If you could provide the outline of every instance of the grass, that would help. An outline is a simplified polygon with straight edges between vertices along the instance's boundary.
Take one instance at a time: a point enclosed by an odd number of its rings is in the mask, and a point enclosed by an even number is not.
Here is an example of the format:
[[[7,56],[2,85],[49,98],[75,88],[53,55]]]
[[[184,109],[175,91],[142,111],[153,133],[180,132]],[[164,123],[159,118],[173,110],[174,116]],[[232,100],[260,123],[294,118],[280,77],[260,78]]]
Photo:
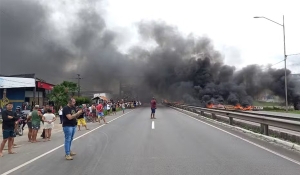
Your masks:
[[[265,107],[270,106],[285,106],[285,105],[281,103],[269,102],[254,101],[253,104],[255,106],[261,106]],[[264,108],[264,111],[279,112],[285,112],[285,110],[283,109],[272,109]],[[298,110],[289,110],[288,113],[296,114],[300,114],[300,111]]]
[[[289,113],[296,114],[300,114],[300,111],[298,110],[291,110],[287,112]],[[268,110],[266,111],[277,112],[285,112],[285,110],[282,110],[274,109],[272,110]]]
[[[280,103],[272,102],[268,102],[254,101],[253,104],[255,106],[282,106],[282,104]]]

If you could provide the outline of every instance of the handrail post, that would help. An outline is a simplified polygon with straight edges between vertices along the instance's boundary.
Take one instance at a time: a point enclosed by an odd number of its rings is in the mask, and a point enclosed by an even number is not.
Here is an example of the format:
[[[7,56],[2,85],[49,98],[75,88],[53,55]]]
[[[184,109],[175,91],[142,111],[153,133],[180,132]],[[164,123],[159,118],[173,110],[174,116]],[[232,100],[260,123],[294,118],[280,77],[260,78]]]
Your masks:
[[[229,117],[229,124],[232,125],[233,125],[233,117]]]
[[[265,124],[261,124],[261,133],[268,136],[269,134],[269,126]]]
[[[212,119],[216,119],[216,114],[214,113],[212,113]]]

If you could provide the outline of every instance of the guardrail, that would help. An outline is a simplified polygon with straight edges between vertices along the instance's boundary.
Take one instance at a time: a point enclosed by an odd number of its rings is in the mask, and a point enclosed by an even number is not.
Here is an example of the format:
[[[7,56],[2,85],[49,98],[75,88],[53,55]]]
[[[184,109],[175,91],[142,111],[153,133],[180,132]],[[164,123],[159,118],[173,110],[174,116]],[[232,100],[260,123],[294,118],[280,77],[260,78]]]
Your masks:
[[[179,108],[191,111],[201,115],[202,117],[206,113],[210,113],[213,119],[216,119],[217,114],[218,115],[229,118],[229,124],[233,126],[233,120],[234,118],[251,122],[258,123],[261,125],[261,133],[267,135],[269,135],[269,126],[272,126],[289,130],[294,131],[300,132],[300,118],[293,117],[289,117],[277,115],[263,114],[259,114],[240,112],[221,110],[215,109],[205,108],[194,106],[184,105],[180,105],[168,104],[169,106],[173,106]]]
[[[268,114],[256,112],[254,113],[247,111],[243,111],[233,110],[235,111],[221,109],[215,108],[203,108],[206,109],[210,109],[222,111],[231,112],[236,112],[246,114],[244,113],[248,114],[260,116],[262,116],[281,119],[287,120],[298,121],[300,122],[300,114],[299,117],[288,116],[284,116],[276,114]],[[180,106],[187,107],[198,108],[202,108],[202,107],[190,105],[182,105]]]

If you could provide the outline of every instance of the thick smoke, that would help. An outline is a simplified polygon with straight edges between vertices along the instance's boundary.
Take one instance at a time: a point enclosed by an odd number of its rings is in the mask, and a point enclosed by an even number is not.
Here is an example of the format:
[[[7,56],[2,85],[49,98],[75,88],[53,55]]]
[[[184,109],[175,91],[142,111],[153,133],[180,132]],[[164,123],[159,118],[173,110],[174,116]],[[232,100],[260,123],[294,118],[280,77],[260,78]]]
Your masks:
[[[162,97],[178,101],[183,100],[190,103],[201,103],[204,105],[208,103],[221,104],[225,103],[234,105],[239,104],[245,106],[253,104],[253,98],[258,96],[266,90],[268,90],[281,97],[285,97],[284,86],[284,69],[263,68],[258,65],[250,65],[238,71],[234,67],[223,64],[223,58],[221,54],[215,50],[210,39],[206,38],[196,38],[191,35],[185,37],[174,27],[168,25],[163,22],[140,22],[139,29],[142,38],[155,42],[158,45],[150,52],[143,52],[139,51],[141,58],[147,58],[145,73],[146,80],[144,83],[151,87],[157,93]],[[288,77],[288,101],[295,103],[299,97],[297,90],[300,86],[296,84],[293,80]],[[288,69],[287,74],[289,76],[291,72]]]
[[[83,88],[90,90],[106,90],[118,85],[118,80],[127,81],[131,77],[137,77],[138,86],[131,92],[132,96],[143,99],[148,99],[153,95],[163,98],[195,104],[222,103],[247,105],[252,104],[254,98],[266,90],[269,90],[280,97],[284,97],[284,69],[263,68],[258,65],[250,65],[238,71],[232,66],[223,64],[224,59],[221,53],[214,49],[212,41],[206,37],[196,37],[191,34],[187,36],[180,33],[177,28],[160,21],[141,21],[137,26],[142,41],[152,43],[152,47],[145,49],[138,45],[132,47],[126,56],[118,51],[119,42],[117,43],[120,33],[107,29],[105,21],[97,7],[101,1],[82,0],[77,3],[67,1],[61,2],[60,10],[67,18],[61,23],[53,23],[53,11],[49,5],[42,4],[37,0],[0,0],[0,33],[1,39],[0,52],[0,74],[12,74],[33,73],[52,83],[56,83],[73,78],[79,73],[84,75]],[[288,85],[288,100],[296,105],[299,100],[299,86],[289,78]],[[73,4],[75,13],[63,13],[66,8]],[[61,1],[52,1],[58,3]],[[288,75],[292,72],[288,71]]]
[[[13,74],[36,73],[37,77],[42,78],[53,83],[59,83],[63,80],[67,80],[71,81],[78,73],[84,76],[83,88],[92,90],[95,89],[107,89],[111,87],[110,82],[127,69],[128,62],[124,61],[125,56],[118,52],[114,42],[117,33],[106,29],[105,22],[101,15],[97,11],[96,5],[98,1],[81,0],[78,8],[74,8],[74,15],[68,18],[67,24],[54,23],[52,19],[53,13],[49,6],[36,0],[1,0],[0,12],[1,40],[1,62],[0,73],[5,74]],[[77,6],[73,1],[69,3],[62,3],[62,12],[70,5]],[[61,31],[61,26],[66,26],[65,30]],[[53,1],[53,3],[59,4],[59,1]],[[66,12],[65,16],[70,15]]]

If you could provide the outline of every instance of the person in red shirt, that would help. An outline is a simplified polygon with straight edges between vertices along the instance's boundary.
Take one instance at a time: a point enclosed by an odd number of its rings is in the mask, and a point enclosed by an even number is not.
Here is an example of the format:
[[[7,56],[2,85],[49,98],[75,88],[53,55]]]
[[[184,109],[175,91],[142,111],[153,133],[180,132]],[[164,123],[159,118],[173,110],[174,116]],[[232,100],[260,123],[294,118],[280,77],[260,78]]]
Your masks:
[[[156,101],[154,97],[153,97],[151,101],[151,119],[157,119],[155,117],[156,105]]]
[[[103,120],[106,125],[107,123],[105,119],[105,117],[103,111],[103,106],[100,102],[96,107],[97,112],[98,116],[99,124],[101,123],[101,118]]]

